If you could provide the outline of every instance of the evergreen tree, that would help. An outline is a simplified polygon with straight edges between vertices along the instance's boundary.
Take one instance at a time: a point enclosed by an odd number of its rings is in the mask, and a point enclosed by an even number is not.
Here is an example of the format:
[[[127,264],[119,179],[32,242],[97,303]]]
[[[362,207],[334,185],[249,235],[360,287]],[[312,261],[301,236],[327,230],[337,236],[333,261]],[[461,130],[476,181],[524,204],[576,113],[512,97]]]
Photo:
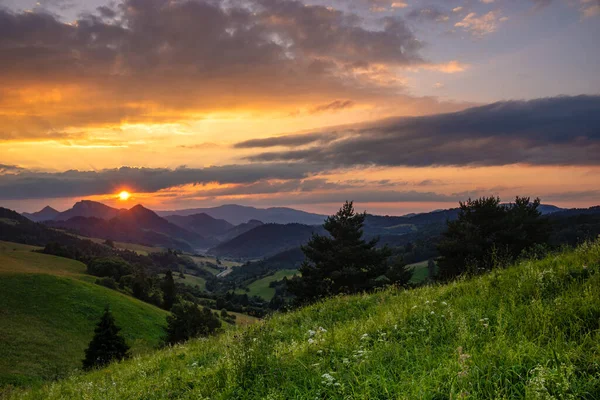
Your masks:
[[[173,306],[171,310],[172,315],[167,317],[168,324],[166,342],[170,344],[180,343],[192,338],[203,336],[207,336],[213,333],[221,327],[221,322],[218,317],[214,315],[210,309],[205,307],[201,309],[196,304],[187,302],[183,303],[178,303]]]
[[[300,268],[301,276],[295,277],[289,281],[289,291],[295,295],[298,303],[306,303],[325,297],[343,293],[354,293],[370,289],[378,285],[375,279],[385,274],[388,270],[386,261],[390,254],[388,248],[376,249],[377,239],[369,241],[363,240],[363,229],[366,213],[356,213],[352,202],[346,202],[336,215],[328,217],[324,224],[324,228],[328,231],[330,236],[314,235],[306,245],[302,247],[306,260]]]
[[[126,343],[124,339],[119,333],[121,329],[116,325],[113,315],[107,305],[100,320],[95,329],[93,338],[85,352],[85,358],[83,361],[83,368],[87,370],[104,366],[115,360],[122,360],[128,356],[129,347]]]
[[[163,306],[165,310],[170,310],[175,302],[176,298],[176,288],[175,284],[171,270],[168,270],[165,275],[162,285],[163,295]]]

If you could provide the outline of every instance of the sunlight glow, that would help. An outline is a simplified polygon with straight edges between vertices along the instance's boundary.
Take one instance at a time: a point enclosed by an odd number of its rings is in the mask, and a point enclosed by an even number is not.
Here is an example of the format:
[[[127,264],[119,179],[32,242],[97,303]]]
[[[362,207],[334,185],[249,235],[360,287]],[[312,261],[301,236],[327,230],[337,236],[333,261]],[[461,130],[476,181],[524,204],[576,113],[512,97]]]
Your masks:
[[[121,191],[118,196],[120,200],[124,201],[128,200],[131,196],[131,194],[130,193],[126,191]]]

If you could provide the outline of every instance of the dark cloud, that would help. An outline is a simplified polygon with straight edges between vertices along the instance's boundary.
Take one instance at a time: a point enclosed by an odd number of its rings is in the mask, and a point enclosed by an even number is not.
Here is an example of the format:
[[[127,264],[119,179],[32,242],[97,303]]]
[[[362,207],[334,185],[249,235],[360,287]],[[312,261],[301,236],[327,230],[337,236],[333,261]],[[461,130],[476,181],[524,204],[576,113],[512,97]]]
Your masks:
[[[342,138],[327,144],[300,149],[264,153],[248,157],[254,161],[293,161],[329,163],[340,166],[360,165],[409,166],[482,165],[486,166],[522,163],[537,165],[600,165],[600,96],[569,96],[526,101],[508,101],[468,109],[461,112],[411,118],[388,119],[359,129],[348,130]],[[325,134],[316,132],[309,135],[315,141]],[[285,143],[285,137],[274,138],[280,144]],[[261,147],[269,143],[269,139],[264,139]],[[311,145],[307,139],[302,145]]]
[[[273,105],[325,102],[333,109],[351,107],[352,98],[398,94],[398,90],[371,78],[372,73],[382,74],[380,69],[370,69],[372,65],[400,66],[425,64],[419,53],[423,46],[401,18],[384,17],[378,20],[378,28],[370,27],[357,15],[322,6],[307,6],[295,0],[246,0],[242,1],[184,0],[125,0],[117,7],[100,7],[94,13],[84,15],[75,23],[65,24],[52,14],[40,11],[16,13],[0,9],[0,107],[13,109],[20,104],[17,114],[27,121],[8,121],[16,127],[2,135],[9,138],[43,136],[40,131],[63,130],[67,127],[157,118],[153,111],[159,105],[163,113],[221,109],[239,106],[269,108]],[[44,95],[56,90],[72,90],[51,101],[51,107],[32,107],[23,91],[25,87]],[[54,0],[54,4],[68,4]],[[0,123],[6,126],[3,116]]]
[[[273,137],[262,139],[253,139],[237,143],[233,146],[236,148],[264,148],[280,146],[289,147],[300,146],[309,144],[322,143],[327,143],[335,140],[339,135],[335,132],[317,132],[319,133],[298,134]]]
[[[319,172],[322,168],[308,165],[294,164],[290,165],[284,164],[274,165],[254,164],[252,165],[240,165],[218,166],[199,169],[186,168],[170,169],[136,168],[126,167],[96,171],[82,171],[72,170],[58,173],[40,172],[26,170],[13,166],[2,166],[0,169],[9,168],[9,174],[0,174],[0,199],[7,200],[70,197],[86,196],[113,193],[121,188],[126,187],[138,192],[154,192],[159,190],[187,184],[205,184],[213,182],[224,184],[237,184],[246,185],[270,179],[277,180],[294,180],[303,179]]]
[[[330,103],[317,106],[311,109],[310,113],[315,114],[330,111],[338,111],[354,107],[356,104],[353,100],[337,100]]]

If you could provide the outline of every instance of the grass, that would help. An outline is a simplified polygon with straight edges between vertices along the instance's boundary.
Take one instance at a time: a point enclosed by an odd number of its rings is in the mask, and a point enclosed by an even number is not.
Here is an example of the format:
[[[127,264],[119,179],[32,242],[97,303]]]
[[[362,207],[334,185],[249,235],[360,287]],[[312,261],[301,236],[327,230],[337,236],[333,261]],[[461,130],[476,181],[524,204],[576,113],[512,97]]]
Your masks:
[[[133,243],[119,242],[114,242],[114,248],[122,250],[129,250],[137,253],[140,255],[147,255],[154,252],[161,252],[165,250],[164,248],[160,247],[156,247],[148,246],[140,244]],[[78,235],[63,231],[64,232],[85,240],[89,240],[95,243],[103,244],[107,241],[104,239],[94,238]]]
[[[275,289],[268,286],[271,282],[278,281],[285,277],[289,278],[298,274],[298,270],[280,270],[273,274],[253,282],[248,285],[249,292],[242,290],[238,289],[237,293],[246,293],[250,296],[257,296],[261,297],[266,300],[271,300],[275,294]]]
[[[428,278],[428,261],[423,261],[416,263],[407,265],[408,268],[413,268],[413,275],[411,279],[411,283],[420,283],[424,281]]]
[[[206,281],[204,278],[188,274],[184,274],[185,280],[181,278],[178,272],[174,272],[173,275],[174,281],[177,283],[182,283],[186,285],[194,287],[195,286],[199,286],[204,292],[206,289]],[[165,274],[159,274],[160,279],[164,278]]]
[[[144,354],[159,345],[166,325],[166,312],[155,307],[93,283],[95,278],[84,274],[86,265],[73,260],[31,252],[34,247],[4,242],[0,243],[0,385],[36,385],[45,380],[66,376],[81,365],[85,349],[93,335],[93,331],[105,305],[110,304],[114,316],[134,354]]]
[[[191,257],[197,264],[202,263],[209,263],[217,265],[217,261],[216,257],[206,256],[193,256]],[[224,259],[220,259],[221,265],[226,268],[233,268],[241,266],[243,264],[238,262]],[[211,269],[217,271],[215,275],[222,271],[217,269],[206,267],[207,269]]]
[[[31,399],[320,399],[598,399],[600,395],[600,241],[536,261],[526,261],[507,269],[499,269],[480,277],[406,291],[389,289],[370,295],[340,296],[296,311],[278,315],[245,328],[234,329],[216,337],[191,342],[126,361],[89,374],[77,374],[66,380],[31,391],[14,393],[14,398]]]

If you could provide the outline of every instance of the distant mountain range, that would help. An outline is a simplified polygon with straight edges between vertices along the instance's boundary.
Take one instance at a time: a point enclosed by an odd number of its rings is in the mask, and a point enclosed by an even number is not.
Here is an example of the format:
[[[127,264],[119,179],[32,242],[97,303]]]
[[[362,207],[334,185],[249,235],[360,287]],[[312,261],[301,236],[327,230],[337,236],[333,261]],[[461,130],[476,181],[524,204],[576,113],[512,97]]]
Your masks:
[[[236,205],[222,205],[222,206],[210,208],[200,208],[183,210],[167,211],[158,211],[159,216],[188,216],[196,214],[206,214],[216,219],[222,219],[234,225],[245,223],[255,219],[264,223],[274,223],[281,224],[298,223],[308,225],[321,225],[327,216],[323,215],[315,214],[289,208],[279,207],[263,209],[252,207]]]
[[[244,259],[264,258],[298,247],[307,242],[314,232],[323,232],[322,224],[327,216],[286,208],[272,208],[264,209],[235,205],[228,205],[210,208],[155,212],[139,205],[128,210],[113,208],[101,203],[86,200],[78,202],[70,209],[62,213],[48,206],[36,213],[22,213],[32,221],[43,221],[49,226],[70,231],[85,236],[180,249],[187,252],[207,251],[216,256]],[[458,218],[459,208],[402,216],[389,216],[367,215],[364,231],[366,237],[381,237],[381,244],[401,245],[425,234],[442,231],[446,221]],[[564,215],[595,213],[594,208],[583,210],[569,210],[550,205],[541,205],[540,210],[543,214]]]
[[[51,227],[68,230],[84,236],[164,247],[174,248],[192,252],[198,249],[206,249],[217,243],[198,234],[171,223],[145,207],[138,205],[128,210],[117,210],[117,214],[111,218],[104,218],[96,216],[75,216],[66,220],[61,220],[46,221],[45,224]],[[105,209],[98,207],[99,214],[109,217],[114,214]],[[86,206],[86,210],[91,209]]]

